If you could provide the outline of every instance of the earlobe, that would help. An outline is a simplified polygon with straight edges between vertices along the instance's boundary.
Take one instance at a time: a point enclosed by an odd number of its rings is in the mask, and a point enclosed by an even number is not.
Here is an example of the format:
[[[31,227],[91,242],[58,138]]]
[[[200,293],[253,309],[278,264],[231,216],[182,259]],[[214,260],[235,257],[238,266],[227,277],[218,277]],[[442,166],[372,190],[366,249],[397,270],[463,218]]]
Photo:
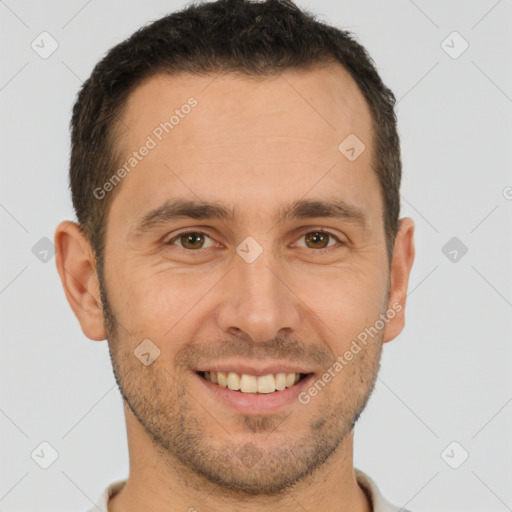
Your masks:
[[[104,340],[106,336],[98,280],[95,265],[94,253],[88,241],[76,223],[69,221],[64,221],[57,226],[54,239],[56,250],[56,264],[66,297],[81,326],[82,330],[87,337],[96,341]]]
[[[391,274],[388,304],[388,315],[389,321],[386,326],[383,341],[386,342],[393,340],[403,330],[405,323],[405,309],[409,278],[415,255],[414,240],[414,223],[412,219],[408,218],[404,218],[399,221],[399,227],[395,241],[391,267]]]

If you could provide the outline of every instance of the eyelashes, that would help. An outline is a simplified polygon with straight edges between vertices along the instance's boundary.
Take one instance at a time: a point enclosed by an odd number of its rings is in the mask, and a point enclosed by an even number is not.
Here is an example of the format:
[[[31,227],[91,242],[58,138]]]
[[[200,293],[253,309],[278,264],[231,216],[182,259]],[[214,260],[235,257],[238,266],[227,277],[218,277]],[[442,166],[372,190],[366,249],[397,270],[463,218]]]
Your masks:
[[[179,233],[167,241],[162,244],[168,247],[174,246],[179,248],[188,253],[200,255],[207,250],[218,245],[210,235],[206,232],[198,230],[190,230]],[[340,238],[331,232],[321,228],[315,228],[301,234],[297,240],[307,239],[306,245],[299,245],[298,247],[309,249],[313,252],[323,254],[340,244],[342,246],[346,245],[340,239]],[[307,243],[315,243],[318,241],[323,242],[327,241],[327,245],[320,247],[307,247]],[[200,247],[186,247],[190,244],[193,245],[199,243]],[[209,240],[211,244],[205,247]],[[331,245],[331,241],[338,242]]]

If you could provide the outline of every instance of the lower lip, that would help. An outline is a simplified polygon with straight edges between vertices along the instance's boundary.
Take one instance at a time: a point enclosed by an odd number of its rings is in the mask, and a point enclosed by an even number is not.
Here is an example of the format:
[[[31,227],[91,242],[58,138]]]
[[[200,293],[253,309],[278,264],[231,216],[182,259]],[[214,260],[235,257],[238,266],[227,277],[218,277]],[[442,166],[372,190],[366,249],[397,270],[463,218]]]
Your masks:
[[[314,374],[310,374],[292,386],[283,390],[265,394],[259,393],[245,393],[224,388],[207,380],[196,373],[197,378],[208,391],[213,393],[215,398],[219,400],[242,413],[253,414],[271,413],[276,412],[285,406],[298,401],[298,395],[308,387],[314,378]]]

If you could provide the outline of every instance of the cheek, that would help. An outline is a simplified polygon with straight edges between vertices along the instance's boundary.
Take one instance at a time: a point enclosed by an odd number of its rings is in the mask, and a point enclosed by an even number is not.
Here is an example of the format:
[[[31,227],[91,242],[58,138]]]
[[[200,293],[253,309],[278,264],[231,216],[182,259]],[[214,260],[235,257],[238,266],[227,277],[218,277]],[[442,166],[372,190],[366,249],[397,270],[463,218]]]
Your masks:
[[[323,277],[317,274],[314,280],[302,275],[301,284],[296,290],[297,296],[303,299],[307,306],[308,316],[324,334],[326,340],[331,340],[330,345],[339,352],[353,339],[366,328],[374,325],[380,314],[385,311],[386,303],[387,282],[384,274],[355,271],[351,269],[331,272]]]
[[[117,306],[116,313],[127,328],[139,337],[161,340],[171,339],[179,334],[182,338],[198,327],[198,315],[207,314],[215,308],[215,296],[223,290],[219,278],[227,269],[204,271],[189,268],[183,269],[149,266],[143,262],[125,261],[111,271],[111,277],[112,303]],[[285,282],[290,283],[293,294],[282,295],[303,311],[303,317],[310,326],[322,333],[325,340],[339,340],[343,343],[369,325],[373,324],[382,310],[386,288],[386,275],[383,268],[372,265],[369,257],[365,257],[363,262],[351,262],[341,266],[301,265],[283,266],[280,272]]]
[[[194,308],[200,305],[201,299],[205,297],[212,286],[212,275],[207,279],[202,279],[198,276],[184,275],[163,271],[145,277],[139,276],[135,277],[126,283],[122,291],[122,313],[131,329],[148,337],[152,336],[157,340],[162,340],[173,337],[173,333],[179,332],[183,333],[190,325],[194,325]]]

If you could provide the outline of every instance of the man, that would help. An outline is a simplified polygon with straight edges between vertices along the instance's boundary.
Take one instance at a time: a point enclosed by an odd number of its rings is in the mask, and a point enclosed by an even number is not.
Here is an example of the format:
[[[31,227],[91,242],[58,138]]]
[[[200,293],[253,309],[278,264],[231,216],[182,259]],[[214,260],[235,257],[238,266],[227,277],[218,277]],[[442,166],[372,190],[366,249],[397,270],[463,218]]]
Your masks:
[[[353,429],[375,385],[383,343],[393,340],[403,329],[406,292],[414,254],[412,220],[399,218],[400,152],[392,94],[382,82],[365,50],[346,33],[321,23],[288,0],[249,1],[223,0],[189,7],[141,29],[106,55],[83,86],[73,110],[70,182],[78,223],[66,221],[58,226],[55,237],[58,269],[68,300],[87,338],[108,341],[115,377],[123,396],[131,468],[126,481],[113,482],[96,505],[108,512],[163,511],[279,511],[306,510],[380,512],[399,510],[387,502],[369,477],[353,467]]]

